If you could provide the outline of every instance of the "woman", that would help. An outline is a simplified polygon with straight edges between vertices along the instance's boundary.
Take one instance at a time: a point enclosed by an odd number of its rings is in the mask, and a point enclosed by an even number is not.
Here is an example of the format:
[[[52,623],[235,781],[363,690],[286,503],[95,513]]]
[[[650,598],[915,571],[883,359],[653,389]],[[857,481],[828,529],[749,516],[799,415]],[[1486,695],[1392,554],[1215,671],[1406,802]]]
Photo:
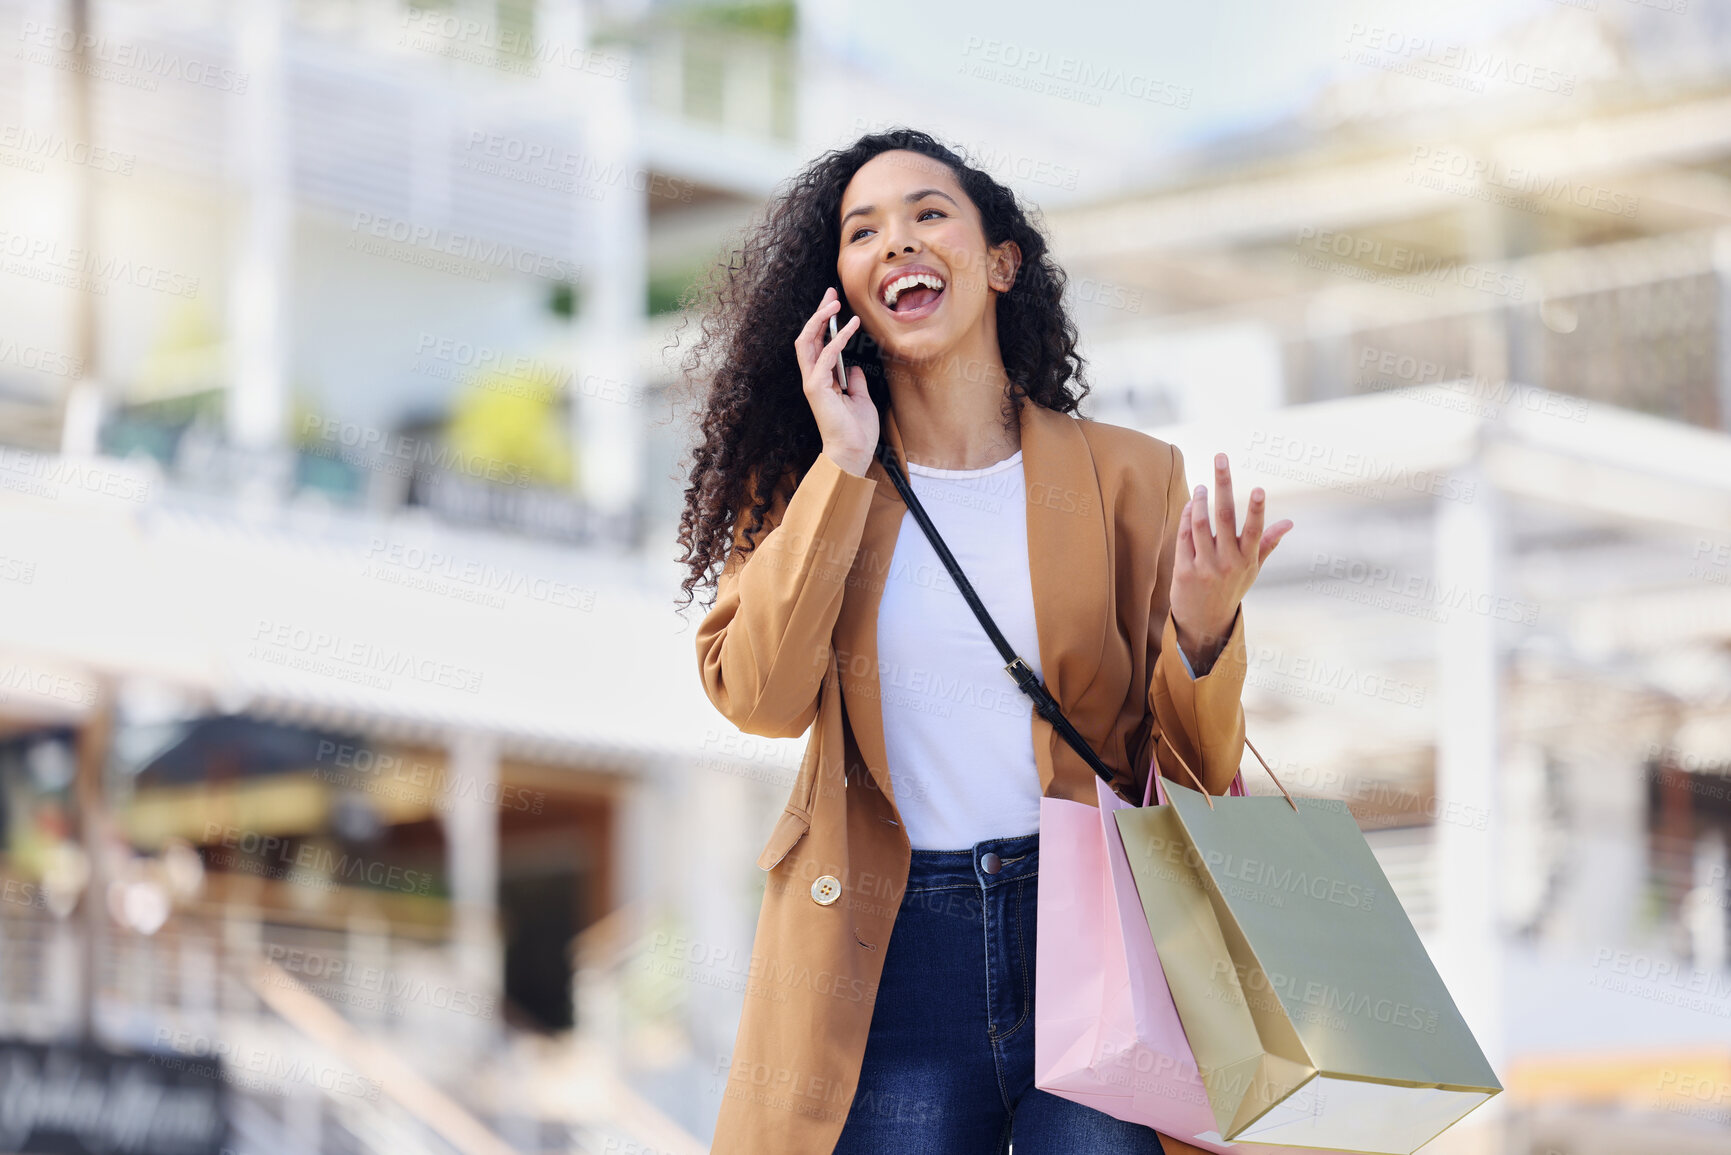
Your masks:
[[[697,632],[704,689],[720,711],[748,734],[812,737],[792,793],[757,862],[767,873],[745,1004],[714,1139],[717,1155],[895,1152],[904,1155],[1016,1154],[1190,1152],[1190,1146],[1034,1088],[1032,1003],[1040,796],[1096,801],[1092,770],[1023,696],[873,453],[881,432],[946,543],[1001,630],[1116,776],[1114,789],[1138,800],[1151,761],[1181,781],[1180,756],[1215,794],[1226,793],[1242,750],[1243,596],[1290,521],[1263,530],[1263,492],[1255,489],[1240,533],[1224,456],[1217,457],[1214,525],[1203,485],[1189,496],[1177,448],[1135,431],[1071,417],[1085,391],[1059,270],[1009,191],[924,133],[897,129],[823,156],[798,177],[723,272],[689,369],[714,362],[681,532],[690,590],[719,563],[715,602]],[[845,393],[834,369],[844,347],[849,366]],[[832,341],[825,326],[836,313],[848,318]]]

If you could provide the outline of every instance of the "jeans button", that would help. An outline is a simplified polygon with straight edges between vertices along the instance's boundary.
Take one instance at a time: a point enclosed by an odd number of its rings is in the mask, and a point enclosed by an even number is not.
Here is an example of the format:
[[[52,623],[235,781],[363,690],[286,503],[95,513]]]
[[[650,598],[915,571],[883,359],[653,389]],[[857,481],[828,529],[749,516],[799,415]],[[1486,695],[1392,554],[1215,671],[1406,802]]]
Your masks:
[[[985,873],[993,876],[1000,871],[1002,866],[1002,860],[996,853],[988,852],[981,857],[981,866]]]

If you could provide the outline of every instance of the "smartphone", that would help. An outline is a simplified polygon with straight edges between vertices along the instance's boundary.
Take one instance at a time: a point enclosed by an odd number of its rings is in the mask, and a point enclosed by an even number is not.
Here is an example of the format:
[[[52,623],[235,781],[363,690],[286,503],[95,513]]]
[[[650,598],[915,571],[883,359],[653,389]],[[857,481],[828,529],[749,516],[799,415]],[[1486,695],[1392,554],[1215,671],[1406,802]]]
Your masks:
[[[844,395],[849,395],[845,364],[838,349],[837,360],[835,370],[840,390]],[[832,314],[829,319],[828,326],[830,339],[834,340],[838,333],[837,315]]]

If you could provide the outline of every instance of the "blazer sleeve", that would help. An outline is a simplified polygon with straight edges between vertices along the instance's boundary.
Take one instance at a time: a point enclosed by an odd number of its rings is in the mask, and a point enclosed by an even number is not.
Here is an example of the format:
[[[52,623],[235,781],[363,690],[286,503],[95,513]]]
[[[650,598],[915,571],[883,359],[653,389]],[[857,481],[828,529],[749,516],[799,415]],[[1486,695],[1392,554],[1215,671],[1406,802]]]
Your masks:
[[[828,668],[831,636],[840,612],[848,576],[877,484],[870,476],[851,474],[821,452],[789,498],[773,500],[755,548],[741,555],[746,516],[736,526],[734,547],[717,579],[716,600],[697,630],[696,647],[705,692],[719,711],[743,732],[766,737],[797,737],[807,729],[817,714],[823,676]]]
[[[1180,648],[1170,610],[1170,587],[1175,566],[1179,518],[1189,493],[1183,458],[1176,446],[1171,446],[1170,477],[1166,497],[1166,522],[1160,550],[1147,639],[1149,679],[1148,708],[1152,716],[1151,743],[1143,742],[1134,772],[1137,789],[1145,788],[1149,758],[1157,759],[1161,774],[1174,781],[1194,786],[1179,758],[1199,775],[1208,794],[1225,795],[1237,773],[1244,747],[1244,720],[1241,698],[1248,663],[1241,603],[1224,648],[1203,676],[1195,678]]]

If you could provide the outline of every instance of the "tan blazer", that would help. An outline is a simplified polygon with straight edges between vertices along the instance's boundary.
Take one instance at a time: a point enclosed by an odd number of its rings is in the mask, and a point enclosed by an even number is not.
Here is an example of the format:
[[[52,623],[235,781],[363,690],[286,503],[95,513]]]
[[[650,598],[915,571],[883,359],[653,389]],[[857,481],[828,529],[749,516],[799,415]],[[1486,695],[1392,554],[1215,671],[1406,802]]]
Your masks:
[[[898,816],[886,763],[876,653],[876,613],[906,505],[878,459],[859,477],[821,455],[796,488],[784,478],[751,554],[731,556],[718,579],[715,603],[697,631],[696,646],[706,693],[721,712],[745,733],[792,738],[813,728],[798,777],[757,862],[767,876],[743,1010],[712,1149],[718,1155],[824,1155],[834,1149],[854,1095],[887,946],[909,872],[910,846]],[[1118,776],[1114,789],[1139,801],[1152,751],[1166,777],[1188,782],[1170,747],[1201,773],[1209,793],[1225,794],[1241,758],[1244,730],[1240,697],[1247,664],[1242,607],[1223,652],[1205,675],[1192,681],[1182,662],[1168,609],[1179,513],[1189,490],[1177,447],[1140,432],[1063,414],[1024,400],[1020,413],[1030,567],[1041,671],[1065,715]],[[1044,795],[1096,804],[1094,772],[1036,710],[1030,734]],[[886,438],[905,464],[893,410],[887,415]],[[1188,1155],[1198,1149],[1162,1135],[1168,1153]]]

